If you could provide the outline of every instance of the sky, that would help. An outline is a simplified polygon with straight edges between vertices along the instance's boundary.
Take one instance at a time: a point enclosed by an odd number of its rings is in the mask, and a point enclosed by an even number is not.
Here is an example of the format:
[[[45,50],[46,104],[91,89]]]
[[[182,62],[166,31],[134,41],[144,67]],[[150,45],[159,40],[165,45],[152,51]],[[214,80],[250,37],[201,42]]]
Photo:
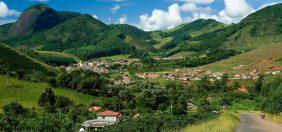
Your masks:
[[[170,29],[175,27],[181,24],[190,22],[199,19],[214,19],[226,24],[237,23],[248,15],[268,5],[274,5],[272,4],[282,3],[282,0],[0,0],[0,24],[14,22],[25,9],[35,4],[43,3],[58,11],[70,11],[79,12],[83,14],[89,14],[105,23],[109,24],[116,23],[136,25],[137,27],[147,31]]]

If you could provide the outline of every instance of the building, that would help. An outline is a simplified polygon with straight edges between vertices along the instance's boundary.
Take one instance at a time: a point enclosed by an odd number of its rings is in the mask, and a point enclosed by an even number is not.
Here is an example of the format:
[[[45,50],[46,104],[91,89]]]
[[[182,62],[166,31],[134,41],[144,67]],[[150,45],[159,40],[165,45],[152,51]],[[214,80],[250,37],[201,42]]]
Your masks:
[[[87,130],[92,129],[96,129],[105,127],[105,126],[114,124],[120,122],[122,117],[122,114],[118,112],[116,112],[109,110],[105,110],[105,111],[98,113],[97,118],[97,119],[92,120],[88,120],[82,123],[81,126],[85,129]]]
[[[98,106],[93,106],[88,109],[88,110],[92,111],[96,111],[96,112],[100,110],[102,108]]]
[[[112,111],[110,110],[105,110],[105,111],[98,113],[97,119],[102,119],[108,122],[113,124],[119,122],[120,122],[122,114],[121,116],[121,113]]]

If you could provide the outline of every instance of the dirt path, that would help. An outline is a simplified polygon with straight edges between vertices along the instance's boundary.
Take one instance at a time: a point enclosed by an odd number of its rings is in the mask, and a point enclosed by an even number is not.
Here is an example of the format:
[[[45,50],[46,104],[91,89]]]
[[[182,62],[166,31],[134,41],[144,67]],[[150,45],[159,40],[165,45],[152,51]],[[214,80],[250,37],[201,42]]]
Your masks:
[[[237,128],[236,128],[235,132],[282,132],[282,124],[276,123],[268,120],[264,120],[259,117],[261,116],[251,113],[242,113],[240,116],[240,120],[241,122]]]

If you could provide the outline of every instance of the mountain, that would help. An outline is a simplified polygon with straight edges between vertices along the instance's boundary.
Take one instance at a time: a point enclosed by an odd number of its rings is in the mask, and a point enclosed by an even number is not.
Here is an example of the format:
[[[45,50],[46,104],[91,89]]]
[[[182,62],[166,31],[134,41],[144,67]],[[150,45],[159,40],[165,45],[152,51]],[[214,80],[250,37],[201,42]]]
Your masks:
[[[273,42],[277,43],[282,41],[282,4],[276,4],[278,5],[269,6],[262,9],[258,11],[253,13],[244,19],[238,24],[232,26],[231,28],[237,28],[238,30],[231,35],[227,37],[226,41],[223,43],[223,47],[227,48],[234,49],[245,52],[248,51],[262,47],[269,44]]]
[[[23,12],[15,23],[10,27],[9,31],[8,31],[11,37],[25,36],[35,32],[50,28],[76,16],[81,15],[77,13],[65,12],[58,12],[47,6],[42,4],[41,4],[30,7]]]
[[[149,52],[153,51],[155,49],[149,43],[151,39],[147,33],[133,26],[127,25],[107,25],[89,15],[70,12],[62,12],[56,11],[45,5],[39,4],[41,5],[35,5],[25,10],[15,23],[0,26],[0,31],[4,31],[0,35],[0,39],[4,43],[14,47],[32,50],[39,50],[63,52],[64,51],[75,55],[83,59],[89,59],[97,57],[107,56],[119,54],[128,54],[132,52],[136,49],[145,50]],[[134,38],[129,41],[126,41],[127,36],[131,36]],[[142,48],[143,46],[148,48]]]
[[[123,34],[138,38],[138,39],[145,40],[150,40],[151,38],[151,36],[146,32],[134,26],[126,24],[115,24],[117,25],[112,25],[113,28],[120,30]]]
[[[3,71],[10,72],[18,72],[31,73],[34,71],[39,71],[47,73],[47,72],[51,70],[51,67],[26,55],[10,47],[0,44],[0,68],[2,73]]]
[[[177,32],[185,31],[189,34],[193,36],[197,36],[205,33],[211,32],[217,29],[219,29],[225,26],[224,24],[217,21],[213,19],[206,19],[208,20],[202,19],[201,19],[185,24],[183,24],[171,30],[170,32],[174,32],[174,34]]]

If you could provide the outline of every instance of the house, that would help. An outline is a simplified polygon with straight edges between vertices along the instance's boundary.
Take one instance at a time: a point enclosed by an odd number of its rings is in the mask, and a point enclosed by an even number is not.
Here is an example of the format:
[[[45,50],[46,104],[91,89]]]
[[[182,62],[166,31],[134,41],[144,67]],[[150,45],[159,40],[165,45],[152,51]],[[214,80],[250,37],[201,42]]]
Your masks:
[[[105,111],[98,113],[97,118],[97,119],[92,120],[88,120],[82,123],[81,126],[86,130],[93,129],[104,128],[105,126],[114,124],[120,122],[122,117],[122,114],[118,112],[116,112],[109,110],[105,110]]]
[[[119,122],[121,119],[121,115],[122,117],[121,113],[112,111],[110,110],[105,110],[105,111],[98,113],[97,119],[103,119],[103,120],[113,124]]]
[[[96,112],[100,110],[102,108],[98,106],[93,106],[91,107],[87,110],[92,111],[96,111]]]

